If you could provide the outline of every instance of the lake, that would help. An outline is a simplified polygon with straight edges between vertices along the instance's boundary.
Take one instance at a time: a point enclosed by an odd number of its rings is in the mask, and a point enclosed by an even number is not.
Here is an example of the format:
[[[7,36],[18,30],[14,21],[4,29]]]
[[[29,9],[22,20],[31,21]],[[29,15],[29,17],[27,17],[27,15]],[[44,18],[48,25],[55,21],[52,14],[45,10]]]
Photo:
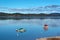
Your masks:
[[[12,20],[0,20],[0,40],[36,40],[38,38],[50,37],[55,36],[60,36],[60,19],[24,19],[18,20],[14,20],[10,19]],[[27,31],[26,32],[20,33],[21,32],[16,32],[16,29],[20,29],[18,28],[23,28]],[[48,24],[48,30],[44,30],[43,26],[44,28],[44,24]]]

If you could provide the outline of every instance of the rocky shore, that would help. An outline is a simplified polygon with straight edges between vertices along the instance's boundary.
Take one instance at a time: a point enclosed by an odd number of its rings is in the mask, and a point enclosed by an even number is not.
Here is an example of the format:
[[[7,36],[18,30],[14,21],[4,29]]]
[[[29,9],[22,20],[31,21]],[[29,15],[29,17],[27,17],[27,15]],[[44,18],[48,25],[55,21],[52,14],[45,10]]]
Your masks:
[[[35,40],[60,40],[60,36],[55,36],[57,37],[53,37],[43,38],[39,38]]]

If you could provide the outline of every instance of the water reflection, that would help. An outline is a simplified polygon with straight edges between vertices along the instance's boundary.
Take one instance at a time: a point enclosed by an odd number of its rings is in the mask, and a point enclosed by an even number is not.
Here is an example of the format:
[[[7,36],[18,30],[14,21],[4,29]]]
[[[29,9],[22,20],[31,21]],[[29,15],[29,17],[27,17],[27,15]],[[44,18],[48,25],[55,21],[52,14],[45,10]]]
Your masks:
[[[24,19],[22,20],[0,20],[0,40],[17,40],[15,39],[20,40],[35,40],[36,38],[47,37],[56,36],[60,36],[59,32],[60,33],[59,29],[60,31],[60,19],[41,19],[43,20],[39,19]],[[26,32],[22,33],[17,33],[16,30],[18,28],[23,28],[27,30]],[[44,24],[47,24],[49,26],[47,27],[46,25],[44,29]],[[45,32],[45,30],[46,30],[46,31]],[[16,37],[16,35],[17,35],[17,36]]]

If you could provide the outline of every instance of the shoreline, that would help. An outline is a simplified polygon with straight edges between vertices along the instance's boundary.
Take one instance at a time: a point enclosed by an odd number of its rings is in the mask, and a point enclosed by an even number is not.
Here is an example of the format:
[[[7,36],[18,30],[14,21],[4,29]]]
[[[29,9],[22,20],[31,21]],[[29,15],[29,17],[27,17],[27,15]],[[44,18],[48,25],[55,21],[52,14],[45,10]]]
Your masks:
[[[57,37],[53,37],[41,38],[35,39],[38,40],[60,40],[60,36],[55,36]]]
[[[44,13],[35,14],[31,14],[27,13],[29,14],[17,13],[6,13],[0,12],[0,19],[60,19],[60,13],[52,13],[48,14]]]

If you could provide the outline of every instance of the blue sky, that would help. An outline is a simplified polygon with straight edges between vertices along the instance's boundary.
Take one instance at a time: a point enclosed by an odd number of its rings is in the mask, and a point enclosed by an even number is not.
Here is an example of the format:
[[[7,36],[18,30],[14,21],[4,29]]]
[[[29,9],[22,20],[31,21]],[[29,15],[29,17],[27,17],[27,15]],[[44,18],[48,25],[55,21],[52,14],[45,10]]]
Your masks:
[[[60,5],[60,0],[0,0],[0,7],[4,7],[13,8],[30,8],[42,6],[51,5]]]
[[[8,7],[13,8],[27,8],[28,6],[28,8],[41,6],[50,5],[56,5],[54,4],[59,5],[60,4],[60,0],[0,0],[0,6]]]

